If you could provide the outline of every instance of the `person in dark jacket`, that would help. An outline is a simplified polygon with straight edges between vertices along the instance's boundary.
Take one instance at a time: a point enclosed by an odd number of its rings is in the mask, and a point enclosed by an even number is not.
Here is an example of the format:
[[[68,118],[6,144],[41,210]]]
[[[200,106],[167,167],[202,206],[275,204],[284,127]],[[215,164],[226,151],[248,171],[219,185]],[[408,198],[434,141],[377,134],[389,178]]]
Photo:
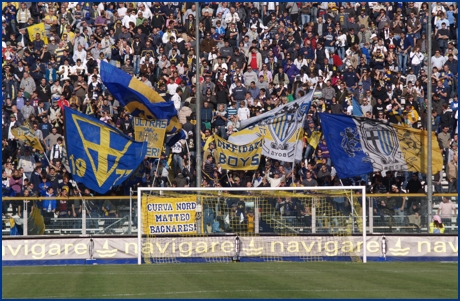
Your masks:
[[[183,174],[179,171],[177,175],[174,180],[176,182],[176,186],[179,187],[185,187],[187,185],[187,181]]]

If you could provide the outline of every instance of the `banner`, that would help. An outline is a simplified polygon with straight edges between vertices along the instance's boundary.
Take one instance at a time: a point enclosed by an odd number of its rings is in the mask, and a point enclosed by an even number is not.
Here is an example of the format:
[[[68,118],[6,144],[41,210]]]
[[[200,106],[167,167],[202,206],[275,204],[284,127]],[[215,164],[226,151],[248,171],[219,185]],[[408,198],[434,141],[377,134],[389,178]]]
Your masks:
[[[135,140],[142,142],[147,141],[147,157],[158,158],[160,157],[163,146],[167,124],[168,124],[167,120],[144,120],[138,117],[134,117],[134,124]]]
[[[141,142],[137,142],[125,135],[120,131],[100,121],[67,107],[64,112],[65,116],[66,144],[71,173],[74,180],[99,193],[103,194],[110,190],[112,186],[119,185],[130,176],[140,163],[144,160],[146,152],[146,145]]]
[[[363,252],[362,237],[312,236],[239,236],[240,248],[240,257],[261,257],[274,256],[278,257],[313,256],[335,257],[356,255],[361,256]],[[10,261],[37,260],[51,260],[86,259],[90,258],[90,238],[38,238],[10,239],[3,236],[2,243],[2,260],[4,264]],[[227,256],[232,257],[235,253],[235,236],[185,236],[175,240],[170,237],[156,237],[142,241],[142,256],[151,256],[167,258],[191,258],[196,257],[203,258]],[[403,260],[408,257],[412,261],[417,260],[426,261],[426,257],[441,259],[458,256],[458,237],[452,236],[437,235],[435,236],[386,236],[387,257]],[[137,259],[138,246],[136,237],[113,237],[107,238],[93,237],[94,246],[93,259]],[[372,258],[382,258],[382,236],[366,236],[367,248],[367,257]]]
[[[302,160],[303,144],[302,138],[303,136],[303,130],[301,127],[296,129],[293,133],[289,134],[289,137],[284,137],[283,133],[280,137],[285,139],[280,140],[279,131],[283,131],[277,129],[285,127],[284,123],[280,123],[275,127],[267,126],[268,130],[264,140],[263,153],[264,156],[277,160],[280,160],[284,162],[292,162],[295,160]]]
[[[45,44],[48,44],[48,39],[46,35],[44,23],[39,23],[39,24],[28,26],[27,29],[30,41],[34,41],[37,33],[41,35],[41,39],[43,40]]]
[[[196,219],[196,208],[197,196],[185,196],[181,199],[177,198],[160,198],[157,196],[147,196],[149,195],[143,197],[144,213],[144,225],[143,234],[150,234],[158,235],[163,234],[178,234],[182,233],[189,234],[197,234]]]
[[[308,113],[314,93],[316,89],[316,87],[304,96],[294,101],[281,106],[275,108],[264,113],[248,119],[244,120],[240,122],[240,126],[242,129],[251,126],[256,125],[260,125],[269,124],[275,122],[277,117],[278,118],[283,116],[294,115],[295,112],[295,119],[303,118],[304,114]],[[289,118],[290,121],[293,118]]]
[[[279,123],[274,130],[272,126],[252,126],[232,134],[227,141],[236,145],[245,145],[262,137],[263,141],[262,154],[267,157],[286,162],[292,162],[293,159],[301,161],[303,149],[303,143],[301,138],[303,137],[303,129],[299,128],[294,134],[290,136],[290,140],[284,141],[284,144],[278,143],[277,145],[276,130],[283,124]]]
[[[28,126],[28,124],[24,124],[24,125],[17,127],[15,127],[11,129],[11,133],[18,139],[25,143],[29,144],[32,148],[42,151],[44,151],[44,149],[40,141],[36,135],[35,136],[35,131]]]
[[[281,106],[260,115],[241,121],[241,128],[252,127],[255,129],[261,126],[265,127],[263,150],[263,155],[270,158],[287,162],[292,162],[295,160],[302,160],[303,145],[302,140],[303,134],[302,130],[305,117],[310,108],[312,100],[316,87],[306,95],[294,101]],[[229,141],[236,144],[240,144],[237,138],[231,135]]]
[[[241,130],[233,133],[229,136],[228,141],[235,144],[240,145],[242,145],[250,143],[255,140],[261,137],[264,137],[266,133],[266,127],[264,126],[251,126]]]
[[[243,145],[237,145],[227,141],[223,139],[216,135],[214,137],[216,144],[217,160],[217,164],[220,164],[223,169],[238,170],[255,170],[259,168],[262,151],[264,137],[260,137],[253,141],[247,144]],[[202,158],[205,160],[207,158]]]
[[[347,178],[377,171],[409,171],[427,174],[428,161],[427,142],[427,131],[385,123],[372,119],[342,115],[319,113],[324,135],[332,160],[340,178]],[[443,158],[435,135],[432,137],[432,173],[436,174],[443,169]]]

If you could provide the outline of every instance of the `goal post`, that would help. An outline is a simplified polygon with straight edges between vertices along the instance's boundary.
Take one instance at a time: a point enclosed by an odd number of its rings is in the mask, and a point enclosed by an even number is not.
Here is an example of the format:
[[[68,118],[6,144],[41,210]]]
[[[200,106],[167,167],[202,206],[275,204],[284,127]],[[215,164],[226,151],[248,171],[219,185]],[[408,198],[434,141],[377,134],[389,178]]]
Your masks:
[[[152,188],[137,188],[137,202],[138,264],[169,263],[188,261],[223,262],[246,260],[279,261],[292,260],[311,261],[334,260],[346,260],[367,262],[366,225],[366,191],[364,186],[334,186],[330,187],[317,187],[211,188]]]

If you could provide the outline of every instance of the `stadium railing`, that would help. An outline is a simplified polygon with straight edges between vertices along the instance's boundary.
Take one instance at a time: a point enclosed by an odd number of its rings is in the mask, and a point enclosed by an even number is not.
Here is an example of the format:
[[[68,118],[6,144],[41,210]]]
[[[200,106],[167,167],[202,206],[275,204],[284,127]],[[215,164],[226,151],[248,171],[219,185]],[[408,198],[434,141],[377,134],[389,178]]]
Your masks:
[[[60,218],[56,216],[46,221],[44,235],[89,235],[93,234],[102,235],[106,234],[115,235],[133,235],[137,234],[137,208],[135,195],[131,200],[129,196],[103,196],[101,197],[88,197],[84,199],[99,202],[101,206],[104,201],[109,200],[116,206],[117,213],[116,217],[108,216],[100,210],[92,211],[77,218]],[[427,196],[421,193],[419,194],[405,194],[397,195],[406,199],[405,213],[401,215],[396,214],[392,216],[373,210],[379,201],[386,198],[388,194],[367,194],[368,212],[366,223],[367,227],[367,233],[371,234],[382,233],[427,233],[429,223],[428,219]],[[314,217],[310,225],[306,225],[304,221],[292,216],[272,215],[269,222],[273,225],[272,232],[279,234],[308,234],[312,233],[319,234],[332,234],[341,228],[333,226],[340,223],[340,219],[346,218],[344,216],[332,215]],[[35,201],[47,199],[43,197],[3,197],[3,205],[7,205],[6,215],[2,215],[2,235],[10,235],[10,219],[12,212],[12,202],[19,202],[24,209],[24,201]],[[443,196],[449,197],[458,209],[458,195],[454,193],[438,193],[433,195],[433,206],[431,210],[431,216],[436,214]],[[446,229],[445,234],[451,234],[458,233],[457,216],[453,215],[451,219],[444,220]],[[421,204],[420,213],[420,221],[415,222],[409,207],[411,203]],[[82,200],[82,197],[69,197],[65,200]],[[29,212],[20,212],[24,216],[28,216]],[[323,226],[327,221],[328,227]]]

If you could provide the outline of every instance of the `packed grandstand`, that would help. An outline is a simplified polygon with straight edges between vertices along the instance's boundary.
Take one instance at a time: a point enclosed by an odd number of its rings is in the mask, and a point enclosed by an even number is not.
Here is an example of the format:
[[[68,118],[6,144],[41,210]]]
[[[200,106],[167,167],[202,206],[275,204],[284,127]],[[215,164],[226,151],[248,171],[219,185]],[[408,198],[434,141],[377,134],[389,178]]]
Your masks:
[[[186,137],[171,146],[164,145],[159,156],[144,158],[134,178],[114,187],[105,195],[128,196],[130,187],[264,187],[366,185],[372,193],[425,193],[426,174],[399,170],[383,170],[347,178],[339,178],[324,136],[319,113],[358,116],[417,129],[425,129],[430,122],[443,156],[443,169],[433,176],[434,192],[457,192],[458,118],[458,93],[457,4],[453,2],[436,2],[428,12],[427,3],[417,2],[201,2],[198,8],[191,2],[35,2],[31,3],[3,2],[2,10],[2,196],[87,196],[100,194],[73,180],[67,156],[64,111],[70,108],[116,128],[126,135],[135,138],[134,120],[132,115],[108,89],[101,78],[101,64],[107,63],[136,78],[155,91],[167,102],[173,102]],[[300,160],[276,160],[263,156],[257,170],[235,170],[222,168],[217,157],[216,144],[209,139],[214,134],[225,141],[243,129],[241,123],[303,97],[312,92],[311,106],[303,122],[302,153]],[[59,217],[81,217],[81,201],[43,202],[41,208],[45,214],[51,211]],[[110,201],[90,203],[95,213],[115,217],[120,213]],[[41,146],[25,142],[15,135],[14,129],[25,125],[34,132]],[[3,215],[20,213],[21,204],[12,202],[3,206]],[[407,214],[418,212],[420,204],[406,203],[401,210]],[[203,165],[196,166],[196,144],[203,145]],[[432,85],[432,112],[427,112],[427,85]],[[428,22],[432,22],[432,45],[427,44]],[[433,55],[429,67],[427,55],[429,46]],[[195,135],[198,122],[201,126],[200,138]],[[196,183],[197,173],[201,173],[202,183]],[[426,75],[429,68],[433,70],[431,79]],[[197,91],[196,72],[200,80]],[[195,53],[197,42],[201,53]],[[202,105],[197,107],[197,95]],[[196,17],[200,25],[196,28]]]

